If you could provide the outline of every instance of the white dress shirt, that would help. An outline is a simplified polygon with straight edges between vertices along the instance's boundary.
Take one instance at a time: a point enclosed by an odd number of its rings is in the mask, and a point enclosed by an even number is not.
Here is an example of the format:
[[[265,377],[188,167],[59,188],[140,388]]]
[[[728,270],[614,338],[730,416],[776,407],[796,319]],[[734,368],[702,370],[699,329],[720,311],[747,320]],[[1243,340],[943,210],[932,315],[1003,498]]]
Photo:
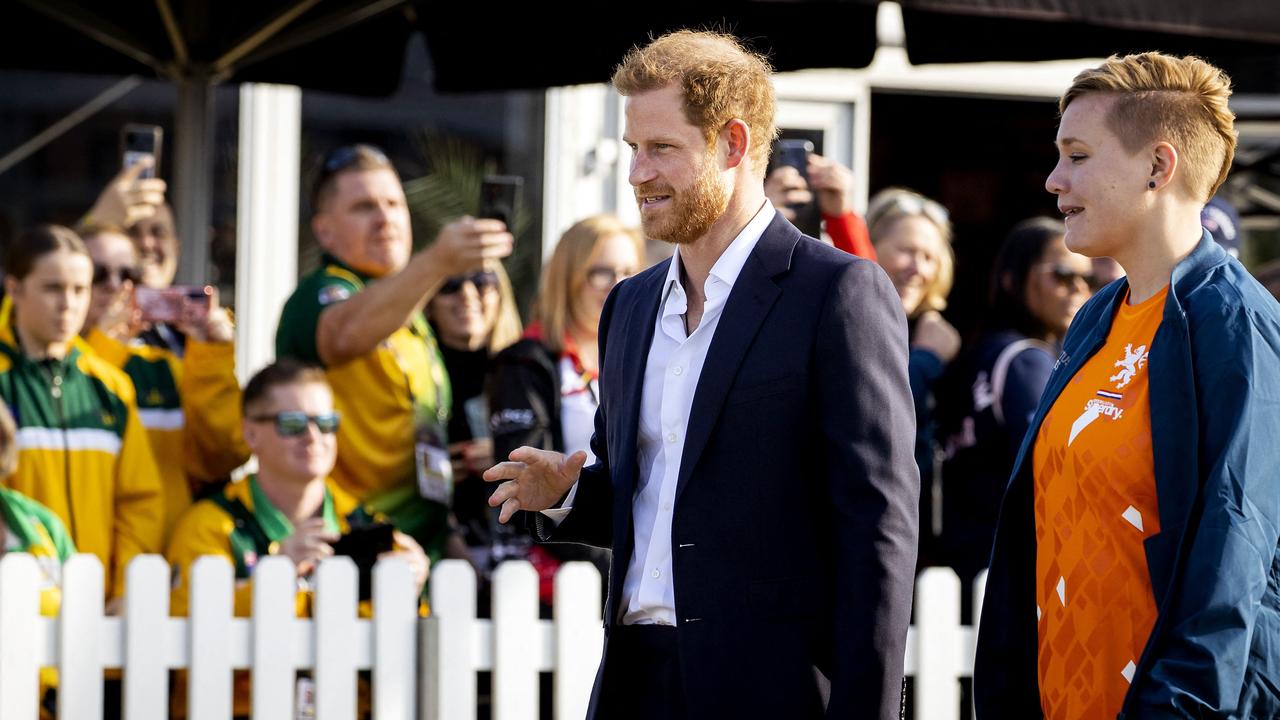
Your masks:
[[[704,290],[706,300],[699,325],[692,334],[687,334],[683,317],[687,310],[687,295],[680,281],[680,254],[677,248],[664,283],[652,343],[647,359],[643,384],[637,444],[640,483],[633,498],[634,551],[628,562],[620,606],[622,624],[677,624],[672,573],[671,532],[677,481],[682,459],[686,432],[694,396],[710,344],[731,291],[743,267],[776,212],[767,201],[722,254],[711,269]],[[558,524],[571,510],[577,487],[575,483],[561,508],[542,512]]]

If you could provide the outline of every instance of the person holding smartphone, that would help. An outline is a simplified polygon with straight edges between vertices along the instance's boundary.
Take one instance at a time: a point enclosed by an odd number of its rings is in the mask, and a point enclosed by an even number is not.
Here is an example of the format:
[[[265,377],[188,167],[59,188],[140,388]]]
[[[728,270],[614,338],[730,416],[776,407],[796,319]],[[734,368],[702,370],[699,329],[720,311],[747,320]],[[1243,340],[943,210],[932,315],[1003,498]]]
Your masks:
[[[184,617],[190,606],[190,568],[195,559],[207,555],[225,557],[235,570],[234,612],[237,617],[249,617],[252,607],[254,566],[265,556],[284,555],[294,561],[298,577],[294,608],[298,617],[310,617],[314,597],[310,578],[319,560],[334,554],[334,546],[344,536],[379,519],[330,479],[338,451],[335,435],[342,420],[334,408],[333,394],[322,370],[291,360],[283,360],[261,369],[246,385],[243,392],[243,436],[259,461],[257,472],[225,486],[221,491],[195,503],[176,526],[165,555],[177,574],[171,597],[171,614]],[[379,556],[402,558],[413,571],[419,595],[425,586],[430,565],[421,547],[409,536],[397,532],[392,534],[392,546]],[[249,673],[236,672],[234,714],[247,717],[250,712]],[[374,608],[365,600],[358,609],[362,616],[371,617]]]
[[[164,484],[166,508],[164,530],[166,539],[175,522],[190,505],[193,496],[216,484],[248,459],[250,453],[242,438],[238,411],[240,390],[234,367],[233,327],[228,313],[210,297],[201,312],[191,314],[176,323],[186,339],[187,351],[181,357],[168,349],[142,342],[138,336],[145,322],[135,299],[141,281],[136,247],[124,233],[114,228],[88,228],[83,236],[94,266],[92,293],[82,337],[97,354],[128,374],[137,390],[139,413]]]
[[[1058,159],[1045,184],[1066,220],[1065,247],[1084,255],[1113,257],[1126,274],[1097,293],[1075,316],[1011,473],[1000,512],[977,642],[974,685],[977,718],[1277,718],[1280,711],[1280,485],[1276,474],[1280,449],[1280,306],[1201,225],[1201,209],[1227,177],[1238,142],[1229,79],[1221,70],[1197,58],[1151,52],[1109,59],[1078,74],[1059,102]]]
[[[397,528],[415,537],[434,561],[445,555],[467,557],[466,547],[451,527],[449,513],[453,489],[452,464],[448,447],[448,424],[452,405],[450,380],[439,351],[437,337],[421,310],[448,278],[477,271],[511,253],[513,238],[501,220],[464,218],[446,225],[432,244],[413,254],[410,218],[400,177],[390,159],[376,147],[361,144],[336,148],[323,157],[311,188],[312,230],[324,253],[320,268],[302,279],[282,311],[276,338],[276,354],[325,367],[343,423],[337,434],[339,452],[333,478],[357,499],[390,517]]]
[[[18,427],[18,464],[2,482],[49,507],[62,520],[80,551],[96,554],[104,566],[106,597],[113,601],[124,594],[126,564],[137,554],[158,552],[162,547],[164,501],[160,478],[138,412],[132,383],[124,373],[104,360],[77,337],[89,306],[94,265],[81,239],[68,228],[44,224],[21,233],[8,247],[5,260],[7,300],[0,308],[0,397],[9,406]]]

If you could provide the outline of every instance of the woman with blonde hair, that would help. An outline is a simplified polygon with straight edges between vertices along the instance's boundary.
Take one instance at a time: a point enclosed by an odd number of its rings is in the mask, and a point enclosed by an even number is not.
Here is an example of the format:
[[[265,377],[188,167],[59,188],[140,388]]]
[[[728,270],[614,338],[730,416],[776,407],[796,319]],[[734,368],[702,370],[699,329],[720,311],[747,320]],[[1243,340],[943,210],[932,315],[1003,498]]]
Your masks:
[[[916,418],[916,438],[915,455],[921,478],[919,566],[936,564],[935,540],[941,529],[941,479],[935,471],[937,451],[934,412],[934,388],[960,349],[960,335],[942,316],[954,278],[954,257],[951,245],[952,231],[948,211],[939,203],[908,189],[895,187],[879,191],[869,202],[866,220],[877,263],[885,270],[898,293],[908,320],[909,348],[908,372]]]
[[[1280,718],[1280,487],[1276,474],[1280,449],[1280,306],[1200,225],[1200,211],[1228,174],[1236,144],[1229,80],[1220,70],[1196,58],[1146,53],[1114,58],[1079,74],[1061,100],[1057,164],[1045,183],[1066,219],[1065,246],[1077,253],[1115,258],[1127,275],[1098,292],[1075,316],[1015,463],[1000,512],[982,614],[975,669],[975,700],[979,718]]]
[[[603,214],[582,219],[565,232],[544,268],[531,323],[523,339],[499,355],[495,361],[490,386],[491,419],[495,458],[504,459],[516,448],[527,446],[570,454],[582,450],[588,453],[598,399],[599,364],[596,332],[604,302],[616,284],[642,269],[645,256],[640,234],[611,215]],[[529,553],[544,577],[544,602],[550,599],[549,575],[570,552],[576,558],[587,552],[595,561],[602,552],[578,546],[556,545],[551,550],[557,557],[547,555],[548,547],[538,546],[530,549],[528,538],[512,536],[513,554]]]
[[[478,271],[448,278],[427,303],[425,313],[434,331],[449,379],[451,411],[447,428],[447,438],[455,486],[451,507],[469,556],[481,567],[492,540],[487,501],[489,488],[481,481],[480,474],[494,463],[493,444],[488,425],[488,404],[485,393],[485,383],[495,355],[520,339],[522,327],[510,280],[500,261],[491,260]]]

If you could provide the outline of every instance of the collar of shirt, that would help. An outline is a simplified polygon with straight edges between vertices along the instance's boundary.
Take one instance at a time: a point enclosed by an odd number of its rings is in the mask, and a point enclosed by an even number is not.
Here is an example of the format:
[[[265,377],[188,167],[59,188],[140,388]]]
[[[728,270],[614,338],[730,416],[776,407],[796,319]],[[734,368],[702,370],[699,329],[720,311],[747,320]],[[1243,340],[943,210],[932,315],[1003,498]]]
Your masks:
[[[719,305],[729,294],[744,265],[776,213],[771,203],[766,200],[752,219],[740,232],[720,256],[712,267],[704,290],[708,305]],[[687,312],[687,295],[680,280],[681,274],[681,254],[678,245],[672,257],[664,285],[661,317],[679,316]]]

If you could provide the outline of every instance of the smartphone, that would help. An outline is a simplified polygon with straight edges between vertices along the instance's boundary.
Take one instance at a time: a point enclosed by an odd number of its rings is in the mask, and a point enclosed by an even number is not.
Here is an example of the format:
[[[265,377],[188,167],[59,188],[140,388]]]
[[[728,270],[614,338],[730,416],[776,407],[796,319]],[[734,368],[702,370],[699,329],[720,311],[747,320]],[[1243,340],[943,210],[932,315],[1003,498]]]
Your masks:
[[[167,288],[157,288],[138,286],[135,290],[135,300],[145,322],[174,324],[182,321],[199,322],[206,316],[216,301],[216,289],[210,286],[174,286]]]
[[[122,167],[127,169],[144,158],[149,157],[153,160],[151,166],[143,171],[139,177],[152,178],[156,176],[160,163],[160,155],[163,139],[163,130],[160,126],[130,123],[123,126],[121,133],[121,145]]]
[[[807,171],[809,156],[814,150],[814,144],[808,140],[782,139],[778,141],[778,158],[777,165],[794,167],[808,183]]]
[[[350,557],[356,565],[359,577],[359,600],[370,600],[372,593],[372,571],[379,555],[394,549],[394,527],[390,524],[382,522],[375,522],[367,525],[354,525],[336,541],[331,546],[334,554]]]
[[[524,178],[516,176],[490,175],[483,179],[477,218],[498,219],[507,225],[508,231],[512,231],[519,211],[519,206]]]

